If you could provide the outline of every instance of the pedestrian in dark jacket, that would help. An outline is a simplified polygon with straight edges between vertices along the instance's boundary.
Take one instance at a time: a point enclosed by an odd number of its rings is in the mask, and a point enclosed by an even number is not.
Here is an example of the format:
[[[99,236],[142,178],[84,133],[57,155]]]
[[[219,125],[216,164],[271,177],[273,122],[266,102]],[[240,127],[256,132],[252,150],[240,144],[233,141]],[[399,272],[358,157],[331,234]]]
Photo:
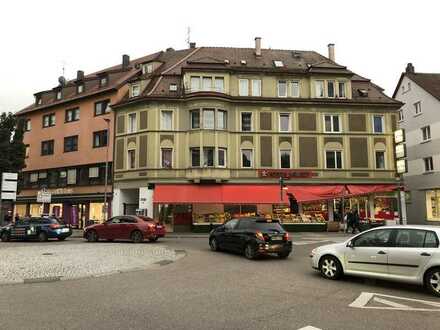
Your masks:
[[[346,233],[350,232],[349,231],[349,228],[353,228],[353,215],[351,210],[349,209],[347,209],[346,212],[346,225],[347,223],[346,229]]]
[[[358,232],[361,232],[360,225],[360,219],[359,214],[356,208],[354,208],[351,213],[352,213],[352,235],[353,233],[354,235],[357,228]]]

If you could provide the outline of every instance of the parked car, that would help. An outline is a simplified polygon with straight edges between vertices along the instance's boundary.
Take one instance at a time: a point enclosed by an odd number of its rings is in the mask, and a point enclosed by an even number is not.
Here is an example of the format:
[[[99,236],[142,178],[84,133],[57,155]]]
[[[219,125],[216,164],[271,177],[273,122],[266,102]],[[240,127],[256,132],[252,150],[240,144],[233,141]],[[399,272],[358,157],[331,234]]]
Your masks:
[[[150,241],[157,241],[160,237],[164,237],[166,233],[164,226],[147,217],[141,216],[116,216],[101,224],[96,224],[86,227],[83,235],[85,239],[90,242],[98,242],[101,238],[109,241],[118,240],[130,240],[135,243],[139,243],[146,239]]]
[[[63,240],[72,235],[72,229],[64,224],[60,224],[56,218],[52,217],[30,217],[10,224],[4,227],[0,228],[0,237],[3,242],[6,242],[10,240],[36,240],[43,242],[51,238],[55,238],[59,240]]]
[[[233,219],[211,231],[209,238],[209,244],[212,251],[226,250],[243,253],[246,258],[250,259],[254,259],[262,255],[275,254],[283,259],[288,257],[292,251],[292,243],[287,232],[283,228],[278,221],[257,217],[251,217],[247,218]]]
[[[375,228],[357,235],[342,243],[326,245],[314,249],[310,255],[313,268],[320,271],[323,277],[330,279],[339,279],[343,274],[412,283],[426,286],[431,293],[440,296],[440,250],[439,245],[440,227],[434,226],[410,226],[388,226]]]

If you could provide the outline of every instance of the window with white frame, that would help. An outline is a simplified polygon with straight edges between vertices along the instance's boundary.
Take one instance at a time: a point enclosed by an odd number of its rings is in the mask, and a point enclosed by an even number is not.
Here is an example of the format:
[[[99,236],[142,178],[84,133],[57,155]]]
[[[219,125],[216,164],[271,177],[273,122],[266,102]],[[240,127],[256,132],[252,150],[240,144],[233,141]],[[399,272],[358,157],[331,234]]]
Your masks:
[[[386,165],[385,160],[385,151],[381,150],[377,150],[376,152],[375,150],[375,168],[378,169],[385,169]]]
[[[191,166],[194,167],[200,167],[200,148],[190,148],[191,162]]]
[[[191,92],[195,92],[200,90],[200,81],[201,81],[200,77],[196,76],[192,76],[190,79],[191,88]]]
[[[398,111],[398,121],[400,122],[404,121],[404,114],[402,109]]]
[[[32,183],[38,182],[38,173],[31,173],[30,176],[29,181]]]
[[[90,167],[89,170],[89,178],[98,178],[99,176],[99,167]]]
[[[384,131],[384,116],[380,115],[373,115],[373,123],[372,121],[373,127],[373,132],[376,133],[383,133]]]
[[[140,84],[133,84],[131,87],[131,95],[132,97],[136,97],[140,95]]]
[[[190,111],[191,125],[191,129],[199,129],[200,127],[200,110],[198,109],[194,110],[192,110]]]
[[[300,82],[298,81],[291,81],[290,88],[291,86],[291,97],[296,97],[296,98],[300,97]]]
[[[422,142],[426,142],[431,140],[431,134],[430,127],[429,125],[421,128],[422,138]]]
[[[324,81],[320,80],[316,80],[318,81],[315,81],[315,97],[319,98],[323,98],[325,96],[324,91]]]
[[[287,97],[287,81],[285,80],[279,80],[278,83],[278,97]]]
[[[279,131],[282,132],[287,132],[291,131],[291,122],[290,117],[291,119],[291,114],[289,113],[280,113],[279,116]]]
[[[129,149],[127,152],[127,165],[128,169],[134,169],[136,166],[136,150],[134,149]]]
[[[415,103],[414,104],[414,115],[418,115],[422,113],[421,102],[419,101]]]
[[[343,166],[342,161],[342,151],[338,150],[327,150],[325,154],[326,162],[326,168],[329,169],[342,169]]]
[[[218,110],[217,113],[217,129],[226,129],[227,127],[227,111],[223,110]]]
[[[242,112],[241,115],[241,130],[244,131],[251,131],[252,129],[252,113],[250,112]]]
[[[203,167],[213,167],[214,165],[214,156],[215,148],[213,147],[204,147],[203,150]]]
[[[249,94],[249,80],[247,79],[239,79],[239,96],[248,96]]]
[[[339,115],[324,115],[324,131],[328,133],[337,133],[341,132],[341,128],[340,117]]]
[[[172,163],[173,155],[173,149],[171,148],[161,148],[161,167],[164,168],[172,168],[172,167],[173,161]]]
[[[60,90],[56,92],[56,99],[58,100],[62,99],[62,91]]]
[[[173,128],[173,111],[163,110],[161,112],[161,129],[164,130],[172,130]]]
[[[255,97],[261,96],[261,80],[259,79],[253,79],[252,82],[252,96],[257,96]]]
[[[251,149],[242,149],[241,152],[241,167],[244,168],[252,168],[253,164],[253,150]]]
[[[227,149],[223,148],[219,148],[218,151],[218,166],[221,167],[226,167],[227,155]]]
[[[334,98],[335,96],[335,81],[331,80],[327,81],[327,96],[330,98]]]
[[[203,84],[202,87],[203,91],[210,91],[214,90],[212,88],[212,77],[203,77],[202,80]]]
[[[222,77],[215,77],[215,91],[219,93],[224,93],[224,78]]]
[[[427,157],[423,159],[424,161],[425,172],[430,172],[434,171],[434,168],[433,157]]]
[[[213,109],[203,109],[203,128],[206,129],[214,129],[215,127],[215,110]]]
[[[338,84],[338,97],[341,98],[346,98],[346,83],[341,81],[339,81]]]
[[[137,130],[137,118],[136,113],[130,113],[128,116],[128,127],[127,132],[130,133],[135,133]]]
[[[77,183],[77,170],[75,169],[69,169],[67,172],[67,184],[69,184],[73,185]]]
[[[280,150],[280,166],[282,169],[286,169],[291,168],[292,161],[291,158],[291,150],[285,149],[284,150]]]
[[[153,64],[151,63],[147,63],[149,64],[144,64],[142,67],[143,74],[148,74],[152,73],[153,69]]]

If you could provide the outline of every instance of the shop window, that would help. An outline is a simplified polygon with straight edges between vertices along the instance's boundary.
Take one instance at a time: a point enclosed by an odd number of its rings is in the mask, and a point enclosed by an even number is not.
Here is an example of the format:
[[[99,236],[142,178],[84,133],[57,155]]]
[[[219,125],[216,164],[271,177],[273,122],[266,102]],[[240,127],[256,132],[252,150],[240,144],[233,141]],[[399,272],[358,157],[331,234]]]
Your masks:
[[[206,129],[214,129],[215,127],[215,110],[213,109],[204,109],[203,112],[203,128]]]
[[[278,97],[287,97],[287,81],[285,80],[282,80],[278,81]]]
[[[248,112],[242,112],[241,115],[241,130],[244,131],[251,131],[252,129],[252,113]]]
[[[203,150],[203,166],[206,167],[213,167],[214,165],[214,147],[204,147]]]
[[[108,142],[108,134],[107,130],[103,130],[103,131],[94,132],[93,135],[93,147],[96,148],[107,146]]]
[[[41,155],[43,156],[50,155],[54,154],[54,140],[50,140],[46,141],[42,141],[41,148]]]
[[[252,82],[252,96],[258,97],[261,96],[261,80],[259,79],[253,79]]]
[[[438,190],[430,190],[426,192],[426,201],[427,215],[427,219],[430,221],[440,221],[440,189],[436,189]]]
[[[64,138],[64,153],[76,151],[78,150],[78,136],[70,136]]]
[[[326,168],[329,169],[342,169],[342,152],[340,151],[335,151],[331,150],[333,151],[326,151]]]
[[[279,116],[279,128],[280,132],[287,132],[291,131],[291,117],[290,113],[280,113]]]
[[[78,184],[77,183],[77,170],[75,169],[69,169],[67,172],[67,184],[72,185]]]
[[[192,148],[190,149],[191,157],[191,166],[194,167],[200,167],[200,148]]]
[[[297,98],[300,97],[300,82],[298,81],[291,81],[291,97]]]
[[[97,116],[105,114],[110,112],[110,108],[109,103],[110,105],[110,100],[102,100],[104,101],[99,101],[94,104],[94,115]]]
[[[200,127],[200,110],[196,109],[198,110],[192,110],[190,111],[191,125],[191,129],[199,129]]]
[[[173,161],[172,163],[173,150],[170,148],[161,148],[161,164],[162,168],[172,169],[170,168],[172,168]]]
[[[226,165],[227,149],[221,148],[219,148],[218,151],[218,166],[221,167],[226,167]]]
[[[128,116],[128,128],[127,133],[135,133],[137,130],[137,114],[135,113],[130,113]]]
[[[385,151],[376,151],[375,154],[375,163],[376,169],[385,169]]]
[[[161,110],[161,129],[164,130],[172,130],[173,128],[173,112],[171,111],[167,111],[163,110],[162,112]]]
[[[316,81],[315,82],[315,97],[319,98],[323,98],[324,96],[324,81],[320,80]]]
[[[324,115],[324,131],[328,133],[337,133],[341,132],[340,117],[339,115]]]
[[[284,169],[287,169],[292,167],[291,164],[291,150],[280,150],[280,167]]]
[[[222,110],[218,110],[217,113],[217,129],[226,129],[227,127],[227,111]]]
[[[380,115],[374,115],[373,118],[373,132],[376,133],[383,133],[384,131],[384,116]]]
[[[89,219],[99,223],[102,223],[104,220],[104,215],[103,211],[104,203],[90,203],[89,208]]]
[[[75,109],[70,109],[66,110],[65,115],[65,122],[69,122],[78,121],[80,118],[80,109],[78,108],[73,108]]]
[[[136,166],[136,151],[135,149],[131,149],[127,151],[127,163],[128,169],[134,169]]]
[[[241,152],[241,167],[244,168],[252,168],[253,164],[253,150],[251,149],[242,149]]]
[[[224,211],[232,217],[230,218],[237,218],[247,216],[256,216],[257,212],[257,205],[252,205],[246,204],[242,205],[238,204],[225,204],[224,207]]]
[[[224,78],[222,77],[216,77],[215,80],[215,91],[219,93],[224,93]]]
[[[248,96],[249,94],[249,80],[247,79],[239,79],[239,96]]]
[[[334,98],[335,96],[335,82],[331,80],[327,81],[327,96],[330,98]]]
[[[426,142],[431,140],[431,134],[430,127],[429,125],[421,128],[422,138],[422,142]]]

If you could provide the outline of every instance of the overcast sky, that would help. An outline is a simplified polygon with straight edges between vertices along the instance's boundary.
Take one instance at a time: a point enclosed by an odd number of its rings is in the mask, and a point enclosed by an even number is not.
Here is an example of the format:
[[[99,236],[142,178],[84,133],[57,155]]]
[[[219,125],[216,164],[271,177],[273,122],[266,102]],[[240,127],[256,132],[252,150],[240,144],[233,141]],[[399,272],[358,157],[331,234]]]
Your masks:
[[[440,72],[438,22],[439,2],[426,0],[412,1],[358,1],[332,0],[285,1],[233,0],[208,1],[182,0],[143,1],[43,0],[2,0],[0,6],[0,111],[16,111],[33,102],[33,93],[55,87],[64,65],[66,78],[74,78],[78,68],[88,73],[119,63],[124,52],[134,58],[171,47],[177,49],[186,48],[187,26],[191,28],[191,39],[199,46],[219,46],[254,47],[254,36],[261,36],[263,48],[314,50],[327,56],[327,43],[336,43],[336,61],[386,89],[387,94],[391,96],[399,77],[407,62],[412,62],[418,72]]]

